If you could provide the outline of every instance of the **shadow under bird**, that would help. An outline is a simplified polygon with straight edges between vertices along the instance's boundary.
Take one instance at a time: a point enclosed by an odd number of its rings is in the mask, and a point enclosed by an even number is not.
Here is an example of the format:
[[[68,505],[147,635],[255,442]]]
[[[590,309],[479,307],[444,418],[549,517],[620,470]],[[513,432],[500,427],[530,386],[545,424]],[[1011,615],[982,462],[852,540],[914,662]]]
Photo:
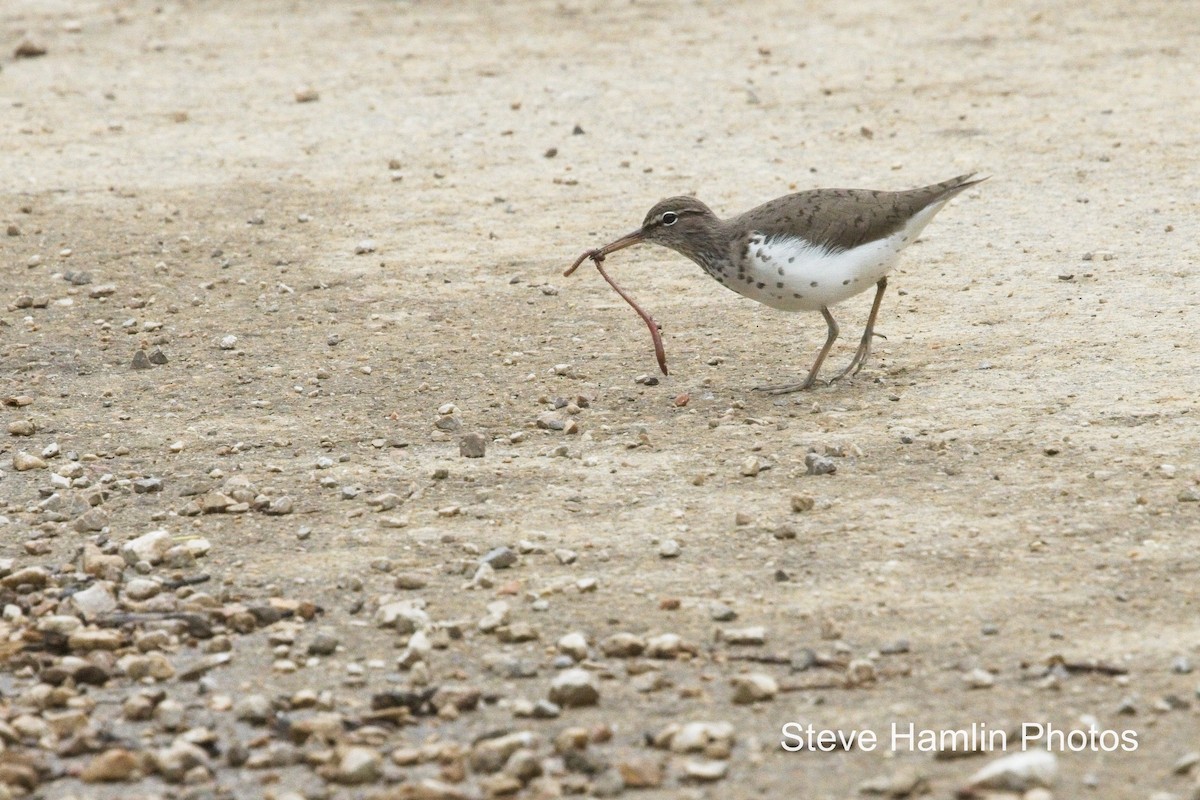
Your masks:
[[[840,330],[829,308],[875,285],[876,293],[864,332],[851,363],[829,383],[860,371],[870,353],[876,319],[888,280],[902,250],[914,241],[938,212],[957,194],[985,180],[971,173],[925,187],[904,191],[817,189],[782,196],[730,219],[720,220],[705,204],[690,196],[671,197],[655,204],[638,230],[584,255],[599,263],[607,254],[644,242],[665,246],[689,258],[725,287],[768,306],[785,311],[821,311],[828,327],[827,338],[804,381],[755,389],[780,394],[811,388]]]

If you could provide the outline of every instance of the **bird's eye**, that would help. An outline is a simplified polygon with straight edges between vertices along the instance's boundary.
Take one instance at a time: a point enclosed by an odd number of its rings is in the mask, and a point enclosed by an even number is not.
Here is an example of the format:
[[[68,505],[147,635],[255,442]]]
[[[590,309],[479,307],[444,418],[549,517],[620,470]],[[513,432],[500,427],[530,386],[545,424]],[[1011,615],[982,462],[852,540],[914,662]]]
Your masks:
[[[661,217],[661,223],[665,226],[670,226],[674,224],[678,221],[678,215],[674,212],[664,212]]]

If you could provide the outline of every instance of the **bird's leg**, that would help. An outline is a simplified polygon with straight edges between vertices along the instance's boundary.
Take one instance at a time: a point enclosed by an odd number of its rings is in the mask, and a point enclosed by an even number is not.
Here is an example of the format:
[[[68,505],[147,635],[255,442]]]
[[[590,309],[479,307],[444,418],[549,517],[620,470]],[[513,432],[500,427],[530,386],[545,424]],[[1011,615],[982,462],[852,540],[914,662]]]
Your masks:
[[[856,374],[860,371],[869,355],[871,350],[872,341],[875,335],[874,327],[884,293],[887,286],[887,278],[883,277],[877,283],[877,290],[863,336],[853,358],[848,367],[832,379],[831,383],[852,374]]]
[[[817,357],[806,379],[802,383],[755,387],[756,391],[762,391],[772,394],[784,394],[808,389],[815,383],[820,369],[829,352],[839,335],[838,325],[827,307],[822,307],[821,311],[827,323],[828,329],[826,342]]]

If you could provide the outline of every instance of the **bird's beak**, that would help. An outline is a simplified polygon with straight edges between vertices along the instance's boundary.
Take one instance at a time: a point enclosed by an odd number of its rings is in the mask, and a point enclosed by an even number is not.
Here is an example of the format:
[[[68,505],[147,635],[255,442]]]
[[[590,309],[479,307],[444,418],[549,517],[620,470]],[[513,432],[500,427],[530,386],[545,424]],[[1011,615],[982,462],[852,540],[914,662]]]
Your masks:
[[[564,277],[572,274],[586,258],[601,259],[611,253],[645,241],[646,236],[645,229],[641,228],[597,249],[586,251],[564,272]]]
[[[603,257],[611,253],[642,242],[645,240],[645,233],[644,229],[639,229],[606,245],[596,251],[597,256]]]

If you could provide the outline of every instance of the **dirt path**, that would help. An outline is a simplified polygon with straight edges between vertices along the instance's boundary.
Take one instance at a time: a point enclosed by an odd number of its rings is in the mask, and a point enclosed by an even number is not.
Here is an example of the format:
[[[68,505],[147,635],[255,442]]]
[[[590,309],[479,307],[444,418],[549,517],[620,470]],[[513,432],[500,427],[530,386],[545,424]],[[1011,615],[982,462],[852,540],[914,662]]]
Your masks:
[[[288,645],[267,625],[213,645],[175,632],[163,651],[180,665],[228,642],[234,657],[202,686],[171,677],[161,686],[220,740],[196,786],[167,786],[154,767],[141,788],[168,796],[355,796],[456,776],[453,753],[410,767],[386,756],[435,739],[467,751],[488,730],[533,730],[547,774],[520,787],[527,796],[620,790],[613,777],[641,757],[666,764],[650,797],[849,797],[869,778],[918,774],[943,798],[997,753],[960,761],[880,747],[827,754],[783,752],[779,728],[790,720],[843,731],[1037,724],[1136,731],[1136,752],[1058,754],[1060,797],[1191,797],[1197,776],[1171,771],[1197,745],[1199,504],[1200,118],[1192,54],[1200,20],[1186,3],[1020,3],[820,4],[263,2],[8,2],[3,5],[0,86],[0,302],[0,396],[33,400],[0,409],[11,434],[0,440],[0,557],[51,570],[57,591],[6,590],[8,638],[65,605],[85,542],[108,552],[157,527],[212,543],[195,568],[155,567],[151,579],[207,573],[210,583],[176,590],[173,603],[201,590],[224,611],[281,597],[322,607]],[[791,190],[827,185],[906,189],[976,169],[993,177],[943,210],[896,271],[877,326],[887,336],[856,380],[778,399],[749,388],[802,375],[825,334],[819,315],[783,315],[732,295],[675,254],[647,246],[611,256],[610,270],[662,324],[672,376],[651,387],[634,379],[656,372],[645,328],[591,269],[560,277],[576,254],[632,229],[658,198],[692,192],[726,215]],[[351,738],[257,770],[229,763],[235,739],[263,753],[262,731],[210,699],[261,692],[294,721],[298,690],[330,691]],[[360,728],[374,694],[421,685],[477,688],[482,704],[369,737]],[[542,721],[513,715],[549,692],[559,638],[583,632],[601,702]],[[688,778],[687,757],[645,746],[669,721],[729,721],[737,734],[721,781]],[[69,753],[25,730],[0,734],[9,757],[40,753],[43,796],[128,796],[129,787],[87,788],[70,776],[109,745]],[[374,623],[388,596],[424,600],[436,646],[416,672],[395,666],[407,639]],[[85,467],[84,495],[102,488],[103,530],[76,531],[77,515],[42,506],[69,462]],[[600,647],[615,632],[679,635],[691,653],[667,660],[613,657]],[[238,478],[267,501],[291,497],[292,513],[189,513]],[[553,739],[568,726],[610,726],[591,773],[554,756]],[[353,790],[318,778],[354,744],[382,753],[386,767]],[[8,731],[28,706],[47,661],[33,658],[1,676]],[[538,639],[505,642],[475,625],[498,598]],[[119,722],[126,748],[165,748],[179,735],[160,720]],[[766,672],[784,690],[768,702],[734,705],[734,675]],[[871,301],[867,294],[837,308],[846,337],[829,362],[848,360]],[[102,719],[139,687],[115,667],[111,682],[86,690]],[[517,564],[468,588],[484,553],[524,541]],[[765,645],[733,645],[719,631],[764,626]],[[1122,675],[1050,667],[1057,658],[1119,666]],[[17,471],[12,458],[58,444],[42,468]],[[497,791],[482,770],[467,769],[457,792]],[[483,433],[486,457],[459,457],[461,434]],[[304,650],[320,629],[340,644],[327,658]],[[806,475],[810,450],[831,458],[836,474]],[[169,363],[133,370],[134,353],[159,348]],[[24,38],[47,48],[40,58],[11,57]],[[538,427],[545,414],[578,427],[575,434]],[[420,577],[420,589],[395,589],[396,575]],[[112,584],[126,602],[132,567]]]

